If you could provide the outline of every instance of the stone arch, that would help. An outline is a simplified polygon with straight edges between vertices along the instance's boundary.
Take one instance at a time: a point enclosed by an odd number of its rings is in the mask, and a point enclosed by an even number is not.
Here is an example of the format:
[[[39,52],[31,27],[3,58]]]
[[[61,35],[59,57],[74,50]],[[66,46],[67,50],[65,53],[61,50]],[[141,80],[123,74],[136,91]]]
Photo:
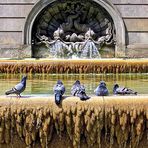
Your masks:
[[[120,14],[114,5],[108,0],[104,1],[100,0],[91,0],[96,3],[105,9],[110,15],[112,19],[115,26],[116,34],[116,40],[115,53],[115,57],[124,57],[125,55],[125,28],[122,17],[121,18]],[[26,21],[24,29],[24,44],[31,45],[32,35],[32,29],[35,21],[37,17],[41,12],[44,8],[56,1],[58,0],[39,0],[32,9],[27,18]]]

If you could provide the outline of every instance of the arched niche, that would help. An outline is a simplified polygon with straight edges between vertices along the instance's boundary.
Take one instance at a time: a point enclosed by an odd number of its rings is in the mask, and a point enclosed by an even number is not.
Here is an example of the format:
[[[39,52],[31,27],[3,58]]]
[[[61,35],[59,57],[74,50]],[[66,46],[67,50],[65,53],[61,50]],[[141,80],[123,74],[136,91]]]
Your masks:
[[[95,5],[95,8],[98,7],[98,11],[101,10],[103,11],[108,18],[107,19],[111,21],[111,22],[114,26],[115,32],[115,38],[116,42],[115,47],[115,57],[124,57],[125,55],[125,29],[123,21],[119,13],[113,4],[107,0],[106,1],[98,0],[90,0],[86,2],[85,0],[84,0],[84,4],[88,2],[89,3]],[[43,14],[47,15],[44,13],[47,12],[49,8],[50,9],[54,8],[53,11],[57,11],[55,7],[59,4],[72,2],[71,0],[66,1],[64,0],[59,1],[57,0],[39,0],[32,9],[28,16],[26,20],[24,31],[24,44],[31,45],[32,45],[33,35],[34,25],[38,26],[37,22],[40,22],[40,18],[44,15]],[[77,0],[73,2],[77,3],[75,2],[77,2],[81,4],[83,0],[82,1],[78,0]],[[54,32],[54,28],[51,32],[52,33]],[[63,12],[64,14],[64,10],[63,8]],[[102,22],[104,21],[100,21],[100,23]],[[47,21],[51,22],[48,20],[47,20]],[[89,7],[91,7],[90,5]],[[62,23],[64,23],[63,21]],[[105,26],[105,23],[104,24]]]

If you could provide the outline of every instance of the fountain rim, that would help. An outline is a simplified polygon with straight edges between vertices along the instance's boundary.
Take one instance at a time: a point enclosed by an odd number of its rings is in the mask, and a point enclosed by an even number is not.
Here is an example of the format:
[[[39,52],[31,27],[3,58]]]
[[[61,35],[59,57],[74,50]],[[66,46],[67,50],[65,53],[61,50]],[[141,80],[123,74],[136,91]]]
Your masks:
[[[76,62],[74,61],[78,62],[82,61],[83,63],[83,61],[88,62],[92,61],[93,62],[120,62],[118,61],[125,62],[147,62],[148,65],[148,58],[106,58],[96,59],[98,58],[94,59],[84,59],[86,58],[82,59],[84,58],[72,59],[56,58],[28,58],[20,59],[4,58],[0,58],[0,62],[21,62],[30,61],[35,62],[33,61],[43,62],[41,61],[45,62],[43,61],[52,62],[50,61],[57,62],[55,61],[60,62],[60,61],[67,62]]]
[[[121,101],[125,101],[127,104],[134,103],[134,102],[138,104],[145,102],[148,102],[148,94],[142,94],[134,96],[130,95],[119,95],[103,96],[91,96],[91,98],[86,101],[85,102],[80,100],[79,97],[71,96],[65,96],[66,98],[61,102],[67,103],[74,104],[78,102],[84,102],[84,104],[95,102],[102,102],[103,104],[107,102],[105,101],[115,101],[113,104],[116,104],[116,101]],[[42,102],[42,103],[47,105],[47,102],[54,102],[54,96],[37,96],[39,95],[31,96],[27,95],[21,96],[23,97],[19,99],[15,96],[8,96],[0,95],[0,104],[3,103],[1,104],[5,103],[9,105],[9,101],[16,101],[15,103],[20,105],[20,100],[22,103],[23,104],[27,104],[29,103],[31,105],[35,103]],[[117,104],[120,105],[120,103]]]
[[[94,73],[101,73],[105,74],[114,73],[148,73],[148,58],[144,59],[117,59],[113,58],[115,59],[79,59],[81,60],[75,59],[30,59],[16,60],[0,59],[0,73],[14,74],[17,73],[43,73],[60,74],[67,73],[65,74],[79,73],[83,73],[87,74]]]

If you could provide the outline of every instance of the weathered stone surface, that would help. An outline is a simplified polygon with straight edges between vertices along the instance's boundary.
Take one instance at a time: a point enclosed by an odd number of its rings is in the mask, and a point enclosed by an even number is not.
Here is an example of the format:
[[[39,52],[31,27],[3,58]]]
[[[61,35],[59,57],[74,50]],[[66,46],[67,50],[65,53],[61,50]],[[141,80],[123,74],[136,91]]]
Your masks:
[[[13,48],[9,49],[11,48],[0,48],[0,58],[15,58],[13,57],[18,58],[18,49],[16,48],[11,49]]]
[[[139,5],[141,6],[137,5],[116,5],[117,8],[120,13],[121,13],[122,17],[148,17],[148,5]]]
[[[142,44],[134,43],[136,44],[131,44],[127,46],[127,48],[132,49],[148,49],[148,44],[144,44],[140,43]]]
[[[31,58],[31,47],[29,46],[23,45],[25,46],[20,46],[17,48],[12,48],[12,45],[11,48],[0,48],[0,58],[20,58],[18,59],[27,58]],[[17,47],[16,45],[15,47]]]
[[[148,0],[112,0],[110,1],[114,4],[148,4]]]
[[[133,43],[135,44],[131,44],[127,46],[126,55],[126,57],[131,58],[147,58],[148,56],[148,44],[140,43]]]
[[[3,4],[8,3],[20,3],[18,4],[23,3],[34,3],[38,1],[39,0],[1,0],[0,4],[1,2],[2,4],[5,3]]]
[[[5,45],[10,44],[8,45],[13,44],[11,45],[19,44],[23,44],[22,37],[23,39],[22,35],[23,36],[22,32],[0,32],[0,46],[1,48],[1,44],[7,44]]]
[[[148,31],[148,19],[124,19],[125,25],[126,25],[127,31]]]
[[[0,18],[0,30],[3,31],[23,31],[24,29],[25,19],[17,18],[19,19],[13,18]],[[10,25],[5,25],[8,24]]]
[[[126,56],[130,58],[147,58],[148,56],[148,43],[147,45],[145,44],[135,44],[133,45],[129,45],[127,48]]]
[[[148,44],[148,33],[144,32],[139,33],[141,32],[129,32],[128,35],[127,43],[130,44],[139,43]]]
[[[27,17],[27,16],[32,8],[34,6],[32,5],[0,5],[0,17]]]
[[[31,58],[32,54],[31,50],[31,46],[29,45],[25,45],[21,46],[18,50],[18,58],[22,59],[23,58]]]

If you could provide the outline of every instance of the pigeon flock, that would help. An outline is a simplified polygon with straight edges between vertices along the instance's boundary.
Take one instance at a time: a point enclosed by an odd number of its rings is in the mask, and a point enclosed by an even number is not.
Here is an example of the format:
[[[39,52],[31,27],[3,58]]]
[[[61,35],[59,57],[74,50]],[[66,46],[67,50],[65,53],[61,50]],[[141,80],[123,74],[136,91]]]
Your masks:
[[[87,96],[85,89],[85,86],[81,84],[79,80],[76,80],[76,81],[73,85],[71,89],[71,94],[72,96],[76,96],[80,98],[80,100],[84,101],[89,99],[91,97]],[[62,81],[60,80],[58,80],[56,84],[53,88],[54,93],[55,97],[55,102],[58,106],[60,104],[62,100],[62,96],[64,95],[65,91],[66,90],[64,85]],[[23,77],[20,83],[19,83],[11,89],[10,90],[5,92],[6,95],[15,94],[20,98],[21,97],[21,93],[25,90],[26,86],[26,84],[27,76],[23,76]],[[115,84],[113,88],[113,94],[116,95],[121,95],[132,94],[137,95],[137,92],[136,92],[129,88],[125,87],[121,87],[117,84]],[[109,95],[109,91],[108,90],[105,82],[104,81],[100,81],[99,85],[97,87],[94,91],[94,92],[96,96],[107,96]]]

